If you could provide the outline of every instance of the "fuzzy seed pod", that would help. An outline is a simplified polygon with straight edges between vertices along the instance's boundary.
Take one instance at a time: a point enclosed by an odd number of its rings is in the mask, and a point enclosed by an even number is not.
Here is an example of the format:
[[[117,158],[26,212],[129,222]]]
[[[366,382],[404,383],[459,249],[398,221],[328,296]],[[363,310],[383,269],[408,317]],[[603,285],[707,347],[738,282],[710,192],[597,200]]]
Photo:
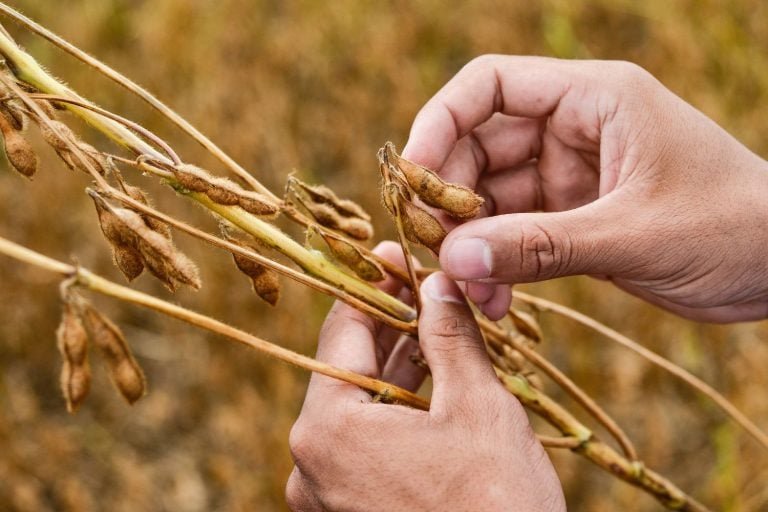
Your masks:
[[[360,278],[370,282],[375,282],[382,281],[385,277],[384,271],[380,265],[376,261],[364,254],[359,249],[349,242],[340,237],[327,233],[319,233],[335,258],[348,267]]]
[[[121,258],[127,258],[126,253],[131,251],[135,254],[131,256],[134,260],[137,253],[140,257],[143,265],[173,292],[178,283],[189,285],[198,290],[201,284],[197,268],[191,260],[178,250],[168,238],[150,228],[139,214],[129,209],[112,207],[95,192],[89,192],[95,203],[103,233],[112,246],[117,262],[119,252]],[[120,267],[128,279],[135,273]],[[134,269],[139,269],[137,264]]]
[[[523,371],[528,365],[527,361],[523,355],[523,354],[508,345],[503,345],[504,356],[507,361],[511,367],[514,371],[519,372]]]
[[[281,286],[277,273],[263,265],[238,253],[233,253],[233,258],[236,265],[239,270],[251,279],[253,288],[257,295],[267,302],[272,306],[276,305],[279,299]],[[253,252],[261,253],[254,245],[225,234],[226,239],[240,246],[255,251]]]
[[[360,240],[367,240],[373,237],[373,228],[370,221],[370,216],[358,205],[350,200],[340,199],[329,189],[323,186],[310,186],[291,176],[288,181],[288,189],[295,196],[298,201],[315,219],[318,223],[328,228],[340,231],[353,238]]]
[[[54,119],[56,118],[56,110],[65,110],[66,108],[63,104],[59,103],[53,104],[52,102],[45,100],[39,99],[35,101],[41,109],[49,118]]]
[[[61,373],[61,385],[68,412],[75,413],[85,399],[90,389],[90,381],[91,373],[88,358],[88,336],[80,317],[75,308],[71,303],[65,301],[62,319],[57,331],[57,347],[62,356],[63,362]]]
[[[238,197],[235,184],[226,178],[213,178],[210,183],[210,188],[205,193],[210,199],[216,203],[229,206],[238,204]]]
[[[129,282],[138,277],[144,271],[144,263],[141,254],[135,247],[133,243],[133,234],[102,198],[96,195],[92,195],[97,212],[99,222],[101,229],[112,249],[115,264]]]
[[[348,199],[339,199],[331,189],[323,185],[316,185],[312,186],[292,177],[293,183],[297,186],[315,203],[323,203],[329,205],[343,216],[348,217],[356,217],[368,221],[372,220],[370,216],[360,205]]]
[[[76,168],[89,175],[89,170],[85,163],[81,160],[82,156],[88,164],[102,176],[106,174],[109,167],[109,165],[104,155],[91,145],[85,142],[79,141],[76,146],[80,149],[80,156],[74,153],[70,154],[72,163]]]
[[[317,222],[323,226],[335,230],[340,231],[353,238],[359,240],[369,240],[373,235],[373,229],[371,223],[363,219],[355,217],[344,217],[337,212],[334,208],[326,204],[309,203],[304,205]]]
[[[400,196],[399,204],[402,215],[403,228],[407,239],[412,242],[427,247],[435,253],[439,253],[442,242],[447,235],[446,231],[442,226],[431,214]]]
[[[5,148],[8,159],[14,169],[25,177],[31,177],[37,172],[38,162],[37,156],[32,147],[26,139],[17,132],[16,132],[5,137]]]
[[[88,174],[90,173],[83,159],[99,173],[103,175],[107,172],[109,165],[104,156],[91,145],[81,141],[65,123],[51,119],[46,122],[40,122],[40,128],[43,139],[51,146],[66,165],[72,170],[79,170]],[[80,148],[78,154],[74,153],[74,148]]]
[[[148,270],[165,284],[171,291],[175,291],[177,283],[186,284],[198,290],[202,285],[196,265],[185,255],[178,250],[168,239],[146,227],[141,217],[130,210],[124,210],[121,215],[131,226],[137,234],[136,245]],[[136,220],[142,221],[140,226]],[[134,217],[124,212],[130,212]]]
[[[175,176],[180,185],[192,192],[207,192],[211,187],[211,181],[215,178],[204,170],[196,166],[189,164],[184,164],[175,168]]]
[[[533,316],[528,313],[513,308],[509,310],[509,316],[518,332],[533,342],[538,343],[542,340],[543,336],[541,329],[537,320]]]
[[[171,229],[167,223],[153,217],[137,212],[142,218],[147,226],[152,230],[158,233],[169,240],[172,238]],[[133,186],[126,183],[121,180],[120,182],[125,193],[133,199],[147,206],[151,206],[152,204],[147,195],[138,187]]]
[[[245,211],[254,215],[271,217],[279,213],[279,207],[272,202],[268,200],[262,195],[256,192],[244,190],[238,192],[238,206]]]
[[[247,212],[259,216],[273,216],[279,212],[279,207],[259,193],[246,190],[230,180],[225,178],[217,178],[200,168],[186,163],[175,168],[175,176],[180,185],[192,192],[204,193],[215,203],[227,206],[237,205]]]
[[[379,186],[381,203],[394,219],[396,212],[390,195],[390,191],[386,184],[386,177],[388,173],[389,165],[386,158],[386,154],[383,147],[377,152],[377,156],[379,163],[379,170],[383,180],[384,180],[380,188]],[[405,195],[405,191],[401,190],[401,187],[397,187],[406,198],[410,196]]]
[[[88,306],[84,313],[85,324],[94,343],[99,349],[106,361],[109,368],[111,378],[120,393],[130,404],[134,403],[146,393],[146,382],[143,371],[135,359],[121,331],[113,322],[93,308]]]
[[[256,277],[252,277],[252,285],[255,292],[258,296],[271,305],[275,306],[279,300],[281,287],[279,279],[276,273],[270,270],[265,268],[265,272]]]
[[[430,206],[441,209],[453,217],[462,220],[473,218],[477,215],[484,200],[470,189],[461,185],[448,183],[444,181],[432,171],[398,155],[392,142],[386,142],[385,149],[387,160],[398,168],[410,186],[423,202]]]
[[[29,143],[4,115],[0,115],[0,130],[4,139],[6,155],[11,166],[18,172],[24,176],[30,178],[36,173],[38,162],[37,156],[32,147]]]
[[[122,246],[113,246],[113,255],[115,264],[129,282],[133,280],[141,275],[145,267],[141,254],[133,249],[132,247]]]
[[[90,194],[94,202],[97,212],[99,222],[103,233],[112,246],[131,246],[130,242],[133,237],[133,234],[115,213],[113,208],[100,196],[94,192]]]
[[[71,145],[77,138],[67,125],[57,120],[48,120],[48,122],[40,122],[40,128],[41,134],[44,140],[58,153],[64,152],[71,153]]]
[[[9,101],[0,101],[0,111],[6,118],[13,128],[18,131],[22,131],[26,128],[27,116],[15,102]]]

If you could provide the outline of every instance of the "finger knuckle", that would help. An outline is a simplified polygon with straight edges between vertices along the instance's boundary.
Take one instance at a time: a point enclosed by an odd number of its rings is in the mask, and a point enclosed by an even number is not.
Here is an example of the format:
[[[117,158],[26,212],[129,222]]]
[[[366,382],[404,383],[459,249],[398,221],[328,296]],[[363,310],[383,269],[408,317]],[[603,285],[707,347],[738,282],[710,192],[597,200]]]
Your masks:
[[[478,56],[469,61],[465,67],[465,70],[470,71],[475,71],[481,69],[485,69],[494,66],[498,61],[500,55],[492,54],[484,54],[479,56]]]
[[[476,326],[465,318],[453,316],[439,318],[432,322],[430,327],[431,335],[438,338],[451,339],[463,339],[474,338],[479,334]]]
[[[638,84],[647,81],[651,76],[649,72],[637,64],[629,61],[623,61],[612,61],[608,64],[609,68],[608,71],[615,79],[619,84]]]
[[[298,464],[303,463],[313,458],[316,450],[316,437],[313,431],[304,423],[297,421],[292,428],[289,434],[289,449],[294,461]]]
[[[290,477],[286,485],[285,496],[286,504],[291,511],[300,511],[305,509],[304,499],[300,487],[300,483],[296,477],[292,476]]]
[[[657,83],[651,74],[639,65],[628,61],[615,61],[609,63],[606,72],[613,82],[614,96],[618,99],[628,100],[628,98],[633,98],[637,101],[650,101],[655,93]]]
[[[556,238],[554,232],[537,224],[528,224],[521,227],[519,264],[521,274],[534,280],[546,279],[560,274],[569,258],[571,245],[570,238],[566,232]]]

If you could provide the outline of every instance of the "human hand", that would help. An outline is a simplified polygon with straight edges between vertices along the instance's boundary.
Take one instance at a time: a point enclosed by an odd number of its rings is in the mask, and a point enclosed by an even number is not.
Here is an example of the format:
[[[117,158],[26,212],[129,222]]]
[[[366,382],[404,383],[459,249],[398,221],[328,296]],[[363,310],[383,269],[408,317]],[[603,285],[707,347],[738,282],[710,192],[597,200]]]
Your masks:
[[[372,402],[370,395],[358,387],[317,374],[313,375],[300,416],[290,433],[290,446],[296,465],[287,484],[286,497],[291,510],[312,511],[458,510],[565,511],[562,489],[549,459],[531,429],[521,405],[497,380],[487,355],[477,325],[458,288],[442,272],[428,277],[421,286],[422,308],[419,321],[420,346],[431,369],[434,387],[429,412]],[[425,374],[407,359],[416,345],[411,338],[399,338],[366,315],[337,302],[325,323],[319,341],[317,359],[414,390],[418,388]],[[381,256],[402,261],[400,247],[390,243],[376,249]],[[390,293],[398,293],[399,286],[391,278],[381,286]]]
[[[648,73],[630,63],[602,61],[567,61],[534,57],[484,56],[469,63],[423,107],[415,120],[403,156],[438,171],[445,180],[471,186],[487,199],[481,218],[453,228],[439,252],[442,268],[454,280],[466,281],[467,294],[490,318],[500,318],[507,310],[511,299],[508,285],[583,273],[608,278],[625,290],[688,318],[722,322],[768,318],[768,171],[766,163],[705,116],[666,89]]]

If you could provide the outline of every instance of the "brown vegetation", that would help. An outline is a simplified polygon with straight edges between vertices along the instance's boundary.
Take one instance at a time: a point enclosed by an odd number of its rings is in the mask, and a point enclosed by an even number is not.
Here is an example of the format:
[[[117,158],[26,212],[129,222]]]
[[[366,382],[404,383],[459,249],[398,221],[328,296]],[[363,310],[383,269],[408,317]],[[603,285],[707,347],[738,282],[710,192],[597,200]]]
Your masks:
[[[468,58],[486,51],[631,58],[643,65],[757,149],[764,116],[755,115],[768,78],[768,66],[753,55],[768,39],[763,28],[746,23],[763,6],[740,4],[713,17],[652,3],[642,8],[599,3],[589,8],[548,3],[536,8],[479,2],[447,8],[444,4],[301,4],[270,6],[229,0],[214,8],[181,1],[165,0],[131,8],[118,2],[83,1],[66,8],[24,5],[37,19],[144,83],[219,141],[266,185],[276,191],[291,167],[369,206],[378,203],[374,151],[386,138],[405,138],[408,123],[420,104]],[[290,466],[284,441],[300,402],[305,376],[184,327],[128,307],[104,307],[125,328],[152,383],[152,392],[130,411],[97,387],[76,418],[63,415],[53,376],[58,370],[51,352],[58,310],[53,277],[3,260],[0,269],[3,320],[1,328],[0,441],[7,456],[0,461],[0,503],[12,509],[281,509],[283,484]],[[594,396],[626,427],[645,461],[715,508],[758,510],[765,505],[766,455],[706,402],[629,354],[599,343],[597,336],[543,315],[544,340],[539,350]],[[635,336],[706,378],[763,426],[767,418],[765,323],[725,327],[700,326],[664,315],[594,281],[573,279],[526,288],[573,305]],[[1,234],[65,261],[71,256],[102,274],[116,277],[83,190],[85,182],[67,172],[50,153],[44,157],[31,185],[10,172],[0,172],[0,199],[4,212]],[[241,277],[230,271],[226,255],[180,239],[179,246],[201,264],[206,293],[179,292],[179,301],[308,354],[327,302],[289,283],[290,308],[277,314],[253,301]],[[186,161],[216,164],[153,114],[82,69],[25,34],[13,32],[20,41],[83,94],[161,134]],[[573,510],[652,509],[657,506],[640,492],[614,481],[566,453],[554,452]],[[169,274],[181,266],[167,260],[181,256],[136,213],[130,210],[131,234],[109,240],[125,254],[133,254],[129,275],[137,277],[139,262],[166,280],[196,285],[193,273]],[[228,182],[217,182],[217,192],[197,191],[216,204],[241,204],[246,195]],[[216,231],[209,218],[181,201],[163,201],[165,210]],[[382,211],[372,212],[379,237],[396,236]],[[55,149],[74,166],[103,167],[102,161],[83,163],[64,146]],[[162,297],[166,292],[143,277],[136,286]],[[11,161],[25,176],[34,174],[28,158]],[[148,180],[140,181],[144,190],[159,190]],[[553,395],[570,406],[568,397]],[[96,383],[106,378],[96,370]]]

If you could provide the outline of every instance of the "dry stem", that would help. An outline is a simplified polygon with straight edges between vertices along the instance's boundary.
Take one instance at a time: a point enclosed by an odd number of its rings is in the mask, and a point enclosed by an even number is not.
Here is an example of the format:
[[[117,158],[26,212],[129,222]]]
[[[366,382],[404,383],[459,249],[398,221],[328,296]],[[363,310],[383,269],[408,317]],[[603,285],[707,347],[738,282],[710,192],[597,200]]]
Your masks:
[[[635,447],[627,435],[610,415],[601,407],[585,392],[568,377],[541,355],[516,339],[488,320],[479,317],[478,322],[484,333],[497,343],[507,344],[519,352],[528,360],[540,369],[572,397],[616,439],[627,457],[631,460],[637,460],[638,458]]]
[[[0,2],[0,11],[33,32],[44,38],[71,55],[90,66],[139,97],[153,107],[204,147],[251,187],[278,202],[278,198],[215,144],[187,121],[145,89],[110,67],[81,50],[46,28],[38,24],[12,8]],[[70,95],[50,90],[48,91],[65,97]],[[0,44],[0,50],[5,51],[5,44]],[[41,90],[49,90],[45,87],[40,87]]]
[[[245,231],[290,258],[307,272],[341,289],[403,321],[409,322],[416,317],[415,311],[395,298],[370,285],[351,276],[340,269],[321,254],[307,249],[276,227],[236,207],[216,204],[203,194],[189,193],[190,197],[220,216],[225,218]],[[21,50],[6,35],[0,34],[0,51],[12,62],[14,70],[20,78],[46,92],[62,98],[73,98],[76,102],[89,103],[53,78],[30,56]],[[81,107],[70,105],[68,108],[108,136],[139,155],[145,155],[172,167],[173,163],[121,124]],[[93,175],[102,188],[106,188],[100,176]]]
[[[323,281],[284,265],[258,253],[196,228],[163,213],[153,207],[144,204],[109,186],[107,190],[99,191],[102,195],[113,198],[127,205],[133,209],[162,221],[177,229],[214,246],[253,260],[283,275],[318,291],[335,297],[381,321],[385,324],[399,331],[411,333],[416,333],[416,321],[405,322],[385,313],[341,289],[334,287]]]
[[[150,295],[119,285],[103,278],[83,268],[72,266],[45,256],[0,237],[0,252],[24,262],[74,279],[75,283],[90,290],[163,313],[209,331],[216,333],[249,346],[263,353],[293,365],[356,385],[378,395],[387,401],[404,404],[423,410],[428,410],[429,402],[408,391],[388,383],[329,365],[279,346],[206,316],[167,302]]]
[[[596,331],[636,353],[655,365],[665,370],[708,397],[730,417],[762,445],[768,449],[768,435],[764,432],[721,394],[708,384],[686,370],[644,347],[626,336],[582,313],[557,303],[522,292],[514,291],[514,297],[527,303],[542,311],[549,311],[571,319]]]

